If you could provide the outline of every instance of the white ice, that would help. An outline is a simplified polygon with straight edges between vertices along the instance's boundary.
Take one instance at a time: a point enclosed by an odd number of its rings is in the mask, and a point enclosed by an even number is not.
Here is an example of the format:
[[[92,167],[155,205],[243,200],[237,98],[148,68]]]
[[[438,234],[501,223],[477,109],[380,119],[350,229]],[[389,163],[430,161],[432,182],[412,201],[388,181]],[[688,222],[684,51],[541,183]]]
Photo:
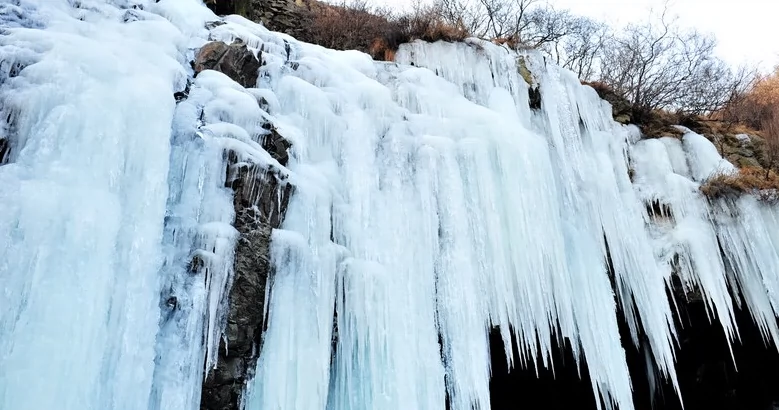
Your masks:
[[[224,185],[222,154],[224,147],[215,136],[199,142],[195,137],[198,118],[174,102],[173,93],[184,88],[188,73],[185,65],[194,52],[190,46],[208,35],[202,22],[217,18],[196,0],[108,1],[26,0],[3,5],[0,50],[5,71],[13,64],[27,67],[9,79],[10,70],[0,75],[3,118],[12,113],[12,127],[4,126],[2,137],[11,137],[10,163],[0,166],[0,399],[0,409],[197,409],[203,372],[204,346],[200,343],[207,321],[217,328],[221,288],[228,286],[235,232],[232,226],[232,200]],[[207,267],[208,277],[191,278],[185,268],[197,248]],[[218,344],[219,330],[209,339]]]
[[[178,30],[166,21],[140,21],[133,24],[121,24],[122,10],[104,2],[82,1],[82,9],[73,9],[65,0],[25,1],[24,7],[47,28],[9,28],[0,39],[1,52],[23,56],[29,65],[17,76],[6,80],[0,91],[4,109],[14,111],[15,148],[8,164],[0,167],[0,336],[0,409],[147,409],[155,364],[155,339],[158,332],[162,226],[166,208],[170,147],[170,130],[175,104],[171,93],[185,76],[180,62],[178,45],[183,39]]]
[[[379,63],[358,52],[338,52],[300,42],[234,15],[209,31],[203,23],[217,18],[197,0],[81,0],[78,8],[66,0],[28,0],[0,6],[0,58],[0,96],[5,116],[12,111],[13,126],[0,129],[13,138],[10,160],[0,170],[0,409],[144,409],[191,410],[198,409],[203,372],[214,366],[221,340],[236,237],[231,192],[224,186],[225,151],[245,162],[270,169],[296,186],[282,228],[273,232],[271,257],[274,268],[266,301],[267,325],[256,375],[245,404],[249,410],[445,409],[490,409],[490,330],[498,328],[511,366],[553,368],[552,348],[569,344],[579,365],[586,361],[599,406],[632,410],[632,386],[618,329],[618,308],[624,312],[633,344],[642,345],[649,368],[676,387],[674,305],[665,295],[674,274],[687,290],[698,289],[730,342],[738,341],[733,310],[742,302],[769,340],[779,338],[775,319],[779,310],[779,217],[775,208],[750,198],[709,201],[698,190],[711,175],[736,171],[706,138],[686,129],[683,138],[640,139],[639,130],[612,122],[610,107],[569,72],[547,63],[539,54],[514,52],[474,38],[459,44],[414,42],[401,47],[394,63]],[[246,89],[216,71],[202,72],[190,85],[188,98],[176,106],[173,97],[193,74],[187,63],[209,38],[229,42],[240,38],[264,59],[257,87]],[[280,165],[258,143],[268,121],[293,143],[288,168]],[[541,109],[529,109],[528,87],[540,87]],[[534,74],[529,86],[518,72],[520,62]]]

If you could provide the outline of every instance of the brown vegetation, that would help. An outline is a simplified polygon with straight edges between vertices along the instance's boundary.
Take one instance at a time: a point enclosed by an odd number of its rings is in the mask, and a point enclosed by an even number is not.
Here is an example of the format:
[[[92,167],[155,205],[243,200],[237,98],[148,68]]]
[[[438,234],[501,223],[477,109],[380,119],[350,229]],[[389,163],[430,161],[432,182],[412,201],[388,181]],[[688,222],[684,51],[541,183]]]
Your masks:
[[[765,114],[761,121],[761,129],[763,133],[764,140],[763,155],[765,162],[765,166],[767,170],[772,170],[776,171],[779,166],[779,107],[775,106]],[[765,178],[769,178],[767,174]]]
[[[715,38],[681,27],[670,15],[667,4],[660,14],[652,14],[642,23],[615,30],[602,22],[574,14],[567,10],[557,9],[544,0],[432,0],[424,4],[420,1],[408,12],[372,5],[369,0],[339,0],[335,3],[318,0],[289,0],[303,29],[294,35],[301,40],[334,49],[364,51],[377,60],[393,61],[395,52],[401,44],[418,39],[426,41],[460,41],[470,36],[492,41],[512,49],[538,49],[550,60],[572,71],[595,88],[614,108],[614,118],[623,123],[633,123],[644,127],[646,135],[657,136],[676,133],[672,116],[688,117],[716,115],[746,121],[754,128],[759,127],[759,108],[778,104],[779,76],[763,78],[755,88],[748,93],[754,71],[745,69],[734,70],[714,55]],[[245,11],[248,0],[205,0],[219,14]],[[220,9],[225,5],[233,5],[233,9]],[[263,21],[272,22],[273,18],[265,16]]]
[[[665,8],[660,15],[652,17],[643,23],[630,25],[609,39],[601,57],[602,62],[600,76],[601,80],[610,85],[617,93],[630,101],[636,120],[640,121],[641,117],[651,115],[652,111],[663,110],[695,115],[704,115],[719,110],[748,85],[750,71],[745,69],[733,70],[723,61],[714,56],[715,39],[697,31],[678,27]]]
[[[760,136],[760,163],[766,170],[765,179],[769,178],[768,171],[779,171],[779,69],[768,75],[756,76],[750,87],[739,93],[725,106],[711,116],[724,126],[725,130],[734,133],[742,133]]]
[[[758,75],[748,89],[738,95],[726,106],[715,115],[726,122],[739,123],[745,124],[753,128],[760,129],[765,119],[773,114],[775,107],[779,107],[779,67],[773,73],[766,75]]]
[[[740,169],[734,174],[730,174],[720,173],[712,176],[702,185],[700,189],[703,194],[710,199],[727,198],[735,198],[745,194],[753,194],[759,199],[769,201],[776,201],[779,190],[779,175],[772,171],[761,168],[753,167],[745,167]]]
[[[345,50],[353,49],[365,52],[378,60],[391,61],[399,45],[418,39],[430,42],[441,41],[461,41],[470,35],[462,25],[452,24],[445,21],[435,6],[427,6],[417,5],[411,13],[397,14],[390,9],[372,6],[365,0],[358,0],[334,5],[313,1],[309,5],[312,23],[307,35],[303,40],[329,48]]]

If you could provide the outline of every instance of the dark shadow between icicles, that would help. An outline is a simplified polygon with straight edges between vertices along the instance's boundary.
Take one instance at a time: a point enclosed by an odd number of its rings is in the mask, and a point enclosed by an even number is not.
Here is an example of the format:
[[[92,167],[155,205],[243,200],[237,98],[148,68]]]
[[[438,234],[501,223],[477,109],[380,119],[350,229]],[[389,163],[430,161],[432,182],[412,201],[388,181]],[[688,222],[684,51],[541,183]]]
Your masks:
[[[746,311],[736,308],[735,315],[742,341],[734,343],[733,352],[738,370],[734,366],[723,330],[718,321],[708,319],[703,301],[698,297],[680,294],[681,284],[675,279],[674,287],[680,316],[676,319],[680,348],[677,352],[676,370],[685,410],[779,410],[779,354],[775,346],[764,343],[760,331]],[[510,370],[506,363],[504,346],[499,331],[495,328],[490,335],[492,374],[490,385],[492,410],[509,410],[529,408],[543,408],[547,410],[597,410],[596,402],[592,391],[587,365],[584,361],[579,374],[570,346],[553,345],[554,372],[539,365],[538,376],[535,369],[518,366]],[[642,340],[640,348],[634,347],[622,310],[618,314],[620,335],[631,375],[635,410],[682,410],[681,404],[672,386],[665,380],[657,380],[657,389],[651,390],[646,357],[648,344]],[[514,343],[514,357],[520,356]]]
[[[760,330],[755,324],[746,310],[736,308],[734,312],[740,337],[732,346],[732,357],[722,327],[716,319],[709,320],[703,300],[696,294],[685,298],[680,292],[681,283],[674,277],[674,286],[680,313],[676,320],[680,348],[677,353],[676,370],[685,410],[779,410],[779,353],[774,345],[764,342]],[[683,410],[671,386],[664,382],[656,397],[654,410]],[[648,395],[635,394],[636,410],[651,410]],[[633,373],[637,371],[629,357],[629,364]],[[625,348],[629,356],[634,349]],[[641,387],[636,385],[641,381],[634,380],[634,387]]]
[[[538,375],[533,367],[523,367],[518,363],[513,369],[509,369],[506,362],[506,354],[500,332],[494,328],[490,335],[490,344],[492,375],[490,382],[490,396],[492,410],[507,410],[541,408],[548,410],[596,410],[596,403],[591,386],[586,363],[582,363],[581,378],[570,345],[562,348],[556,344],[553,346],[552,355],[554,370],[546,369],[539,363],[538,368]],[[515,358],[520,357],[516,343],[512,343]]]

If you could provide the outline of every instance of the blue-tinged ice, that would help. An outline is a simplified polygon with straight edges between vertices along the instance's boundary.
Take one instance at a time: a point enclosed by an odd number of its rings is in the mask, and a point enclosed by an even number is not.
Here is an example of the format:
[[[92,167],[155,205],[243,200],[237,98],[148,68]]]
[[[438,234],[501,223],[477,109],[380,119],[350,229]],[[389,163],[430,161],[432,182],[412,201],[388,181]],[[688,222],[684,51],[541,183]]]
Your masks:
[[[706,199],[699,188],[709,177],[737,172],[706,138],[682,127],[683,138],[642,139],[637,128],[614,123],[610,107],[572,75],[531,52],[518,53],[482,40],[404,44],[393,63],[375,62],[363,53],[334,51],[299,42],[237,16],[224,17],[225,24],[206,27],[215,17],[199,0],[20,0],[0,6],[0,64],[1,138],[11,144],[0,173],[0,409],[197,410],[203,377],[216,365],[219,348],[230,349],[223,336],[236,240],[232,192],[225,184],[226,167],[251,166],[272,170],[295,188],[282,227],[272,233],[270,278],[265,303],[266,323],[256,375],[244,400],[248,409],[345,410],[446,409],[490,409],[490,332],[498,330],[509,366],[554,369],[553,348],[569,345],[579,366],[586,362],[599,407],[632,410],[632,385],[623,347],[630,342],[643,349],[652,382],[663,378],[676,388],[674,305],[665,295],[675,275],[685,291],[698,291],[729,342],[738,343],[734,309],[747,308],[767,340],[779,340],[779,216],[775,207],[754,197]],[[240,39],[263,61],[257,86],[246,89],[217,71],[194,74],[188,63],[207,40],[231,42]],[[257,143],[267,122],[292,143],[289,163],[284,167]],[[632,340],[622,341],[617,327],[623,316]],[[530,92],[541,95],[541,107],[529,107]],[[176,105],[173,94],[187,88],[187,97]]]

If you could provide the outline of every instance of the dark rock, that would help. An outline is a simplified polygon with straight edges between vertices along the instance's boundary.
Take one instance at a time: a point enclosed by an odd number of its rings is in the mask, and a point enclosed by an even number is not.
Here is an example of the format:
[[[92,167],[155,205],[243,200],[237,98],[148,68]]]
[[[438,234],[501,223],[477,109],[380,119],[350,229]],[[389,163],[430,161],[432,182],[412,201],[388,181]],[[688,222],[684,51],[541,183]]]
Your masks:
[[[308,29],[311,25],[311,2],[307,0],[251,0],[251,13],[247,18],[260,22],[266,27],[271,30],[289,34],[299,39],[304,38],[308,35]]]
[[[178,299],[174,296],[170,296],[166,301],[166,306],[171,309],[176,309],[178,305]]]
[[[310,1],[304,0],[205,0],[206,5],[216,14],[221,16],[235,14],[243,16],[250,20],[261,23],[270,30],[287,33],[297,38],[304,38],[309,31],[311,16]]]
[[[250,18],[253,14],[251,0],[206,0],[205,3],[209,9],[210,9],[216,14],[222,16],[235,14]]]
[[[540,91],[538,87],[532,87],[528,90],[529,92],[529,105],[531,109],[540,109],[541,107],[541,95]]]
[[[5,162],[6,157],[10,147],[9,146],[8,140],[4,138],[0,138],[0,165],[4,164]]]
[[[262,144],[263,148],[275,159],[282,165],[286,166],[289,159],[288,151],[291,146],[290,142],[280,135],[276,127],[269,123],[270,126],[264,126],[263,128],[267,129],[269,133],[263,137]]]
[[[194,255],[190,261],[188,271],[193,274],[196,274],[202,271],[205,266],[205,262],[204,261],[200,255]]]
[[[211,42],[204,45],[199,51],[195,59],[194,68],[196,75],[205,70],[215,70],[223,73],[244,87],[255,87],[261,65],[260,61],[247,47],[243,42],[235,42],[229,45],[222,42]]]
[[[220,20],[216,20],[214,21],[210,21],[205,23],[205,28],[209,30],[210,30],[219,26],[226,24],[224,21]]]
[[[239,155],[228,150],[224,154],[227,165],[225,185],[233,189],[236,216],[234,225],[240,234],[235,253],[233,283],[228,295],[227,322],[218,354],[217,367],[209,372],[203,385],[201,404],[201,410],[240,410],[241,397],[249,380],[253,377],[260,351],[262,333],[264,329],[263,311],[270,268],[270,246],[272,229],[281,226],[293,186],[285,181],[285,175],[278,169],[268,169],[256,164],[238,163]],[[268,124],[264,127],[268,132],[261,142],[264,148],[283,165],[287,164],[289,144],[272,125]]]

